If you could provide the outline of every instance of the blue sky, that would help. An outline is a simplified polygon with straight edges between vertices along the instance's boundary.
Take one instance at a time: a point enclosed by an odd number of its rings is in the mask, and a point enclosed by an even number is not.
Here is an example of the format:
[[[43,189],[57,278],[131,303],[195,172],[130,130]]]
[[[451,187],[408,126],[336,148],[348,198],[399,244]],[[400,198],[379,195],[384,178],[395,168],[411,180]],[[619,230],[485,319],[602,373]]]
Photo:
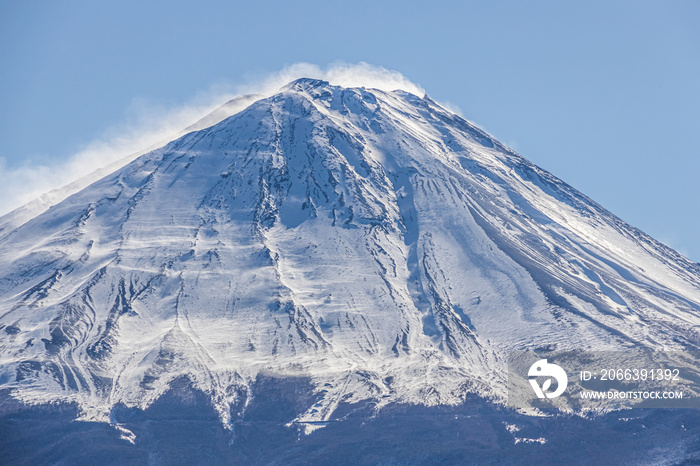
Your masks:
[[[165,132],[242,85],[252,85],[295,63],[333,64],[365,62],[401,72],[439,101],[458,107],[461,113],[528,158],[596,200],[623,219],[672,246],[694,260],[700,262],[700,156],[697,146],[700,106],[700,1],[606,2],[491,1],[475,2],[359,1],[351,2],[262,0],[255,2],[216,1],[182,2],[5,1],[0,4],[0,212],[5,212],[29,192],[78,173],[77,165],[99,165],[103,160],[85,148],[109,152],[107,159],[140,139],[139,134]]]

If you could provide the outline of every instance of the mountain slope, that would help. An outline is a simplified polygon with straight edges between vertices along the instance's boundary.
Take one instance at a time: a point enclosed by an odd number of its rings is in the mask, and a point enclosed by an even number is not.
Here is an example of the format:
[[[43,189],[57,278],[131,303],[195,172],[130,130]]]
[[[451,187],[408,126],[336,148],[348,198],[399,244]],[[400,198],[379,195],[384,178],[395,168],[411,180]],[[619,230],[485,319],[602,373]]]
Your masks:
[[[310,378],[315,402],[295,415],[310,430],[338,416],[334,412],[341,403],[461,404],[470,393],[499,401],[505,394],[505,358],[510,349],[545,347],[560,349],[697,349],[700,345],[700,267],[623,222],[580,193],[426,97],[361,88],[345,88],[303,78],[214,125],[190,133],[140,157],[18,227],[0,231],[0,382],[17,398],[30,404],[69,399],[78,403],[84,419],[107,421],[115,405],[146,407],[167,392],[172,382],[185,375],[208,396],[226,424],[254,398],[254,382],[261,374]]]

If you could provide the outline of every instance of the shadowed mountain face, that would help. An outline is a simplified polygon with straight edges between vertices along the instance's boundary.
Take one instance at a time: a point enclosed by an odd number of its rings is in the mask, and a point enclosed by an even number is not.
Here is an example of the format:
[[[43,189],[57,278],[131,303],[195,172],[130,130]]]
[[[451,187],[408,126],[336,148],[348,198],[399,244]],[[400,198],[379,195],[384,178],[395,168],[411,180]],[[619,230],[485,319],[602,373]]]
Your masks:
[[[71,422],[79,413],[75,406],[37,406],[10,413],[0,413],[0,453],[5,464],[73,464],[77,465],[170,464],[242,465],[249,464],[330,464],[349,465],[368,464],[399,465],[476,464],[483,465],[562,464],[619,465],[696,464],[700,459],[700,419],[695,410],[634,410],[586,419],[578,416],[532,417],[501,408],[475,396],[468,396],[457,406],[426,406],[411,404],[391,404],[376,412],[372,403],[341,404],[339,408],[342,420],[330,422],[310,435],[300,435],[299,425],[288,426],[299,407],[312,402],[308,380],[296,378],[275,379],[262,376],[252,384],[256,395],[244,414],[235,415],[229,429],[224,426],[209,402],[209,397],[181,379],[174,380],[169,390],[145,410],[115,405],[111,425],[99,422]]]
[[[115,416],[128,410],[148,412],[178,381],[186,380],[226,433],[260,405],[260,377],[306,381],[286,407],[284,422],[307,433],[350,417],[347,405],[389,413],[393,410],[464,409],[467,400],[499,403],[505,395],[507,351],[524,348],[697,350],[700,346],[700,267],[613,216],[589,199],[429,99],[402,92],[332,86],[322,81],[301,79],[212,126],[188,134],[137,159],[18,227],[12,214],[0,219],[0,388],[29,405],[69,400],[83,421],[120,423]],[[138,442],[138,434],[124,428],[121,442]],[[514,415],[491,406],[493,419]]]

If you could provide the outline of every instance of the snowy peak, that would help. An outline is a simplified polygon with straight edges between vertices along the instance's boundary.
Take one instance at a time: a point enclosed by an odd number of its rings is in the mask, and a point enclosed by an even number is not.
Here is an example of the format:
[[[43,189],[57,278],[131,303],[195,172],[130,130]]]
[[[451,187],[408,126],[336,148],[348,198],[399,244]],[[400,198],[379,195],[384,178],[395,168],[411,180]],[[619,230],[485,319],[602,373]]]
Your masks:
[[[279,90],[282,92],[286,91],[307,92],[311,92],[322,88],[326,88],[330,87],[330,82],[319,79],[309,78],[300,78],[290,82]]]
[[[506,351],[536,346],[560,349],[692,349],[700,346],[700,268],[617,218],[569,186],[507,148],[475,126],[432,101],[406,92],[334,86],[324,81],[301,78],[268,98],[246,97],[226,105],[194,131],[140,157],[18,227],[8,228],[0,237],[0,380],[15,396],[29,402],[71,398],[80,404],[86,418],[107,419],[114,404],[145,407],[165,392],[172,381],[184,375],[211,397],[225,423],[260,374],[310,377],[318,392],[318,403],[298,416],[305,421],[327,421],[341,402],[456,404],[472,393],[498,400],[504,396]]]

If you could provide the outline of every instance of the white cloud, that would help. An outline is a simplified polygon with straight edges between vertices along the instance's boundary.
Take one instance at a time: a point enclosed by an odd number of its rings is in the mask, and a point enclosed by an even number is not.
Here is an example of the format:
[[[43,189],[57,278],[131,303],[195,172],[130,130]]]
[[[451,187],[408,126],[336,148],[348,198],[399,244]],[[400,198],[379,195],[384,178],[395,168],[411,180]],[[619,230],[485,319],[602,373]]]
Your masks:
[[[66,158],[50,160],[45,157],[39,161],[29,160],[17,166],[9,166],[4,158],[0,158],[0,216],[39,197],[43,194],[71,183],[92,173],[101,168],[122,160],[124,164],[133,159],[146,148],[154,148],[168,141],[181,130],[201,118],[232,97],[233,93],[226,93],[217,88],[197,96],[186,104],[175,107],[156,106],[144,101],[133,101],[129,107],[124,121],[107,129],[101,137],[89,143],[80,151]],[[44,198],[54,202],[62,199],[55,194]]]
[[[362,87],[379,89],[384,91],[403,90],[422,97],[426,93],[423,88],[409,80],[397,71],[389,70],[385,68],[361,62],[356,64],[337,63],[326,68],[322,68],[317,65],[306,63],[297,63],[249,84],[238,87],[239,93],[254,93],[268,96],[273,94],[285,85],[294,80],[305,77],[324,80],[332,84],[347,87]]]
[[[106,130],[103,136],[86,145],[82,150],[67,158],[39,162],[29,161],[17,166],[8,166],[7,161],[0,156],[0,216],[49,192],[87,176],[99,169],[118,162],[125,164],[146,149],[162,144],[174,138],[184,129],[237,95],[252,94],[272,95],[289,82],[302,77],[321,79],[346,87],[366,87],[389,91],[400,89],[422,96],[425,92],[421,87],[405,78],[401,73],[361,62],[353,65],[340,63],[324,68],[308,63],[298,63],[287,67],[280,71],[237,86],[219,85],[199,94],[183,105],[172,107],[157,105],[141,100],[132,102],[126,113],[125,121]],[[46,208],[66,196],[55,193],[43,196]]]

